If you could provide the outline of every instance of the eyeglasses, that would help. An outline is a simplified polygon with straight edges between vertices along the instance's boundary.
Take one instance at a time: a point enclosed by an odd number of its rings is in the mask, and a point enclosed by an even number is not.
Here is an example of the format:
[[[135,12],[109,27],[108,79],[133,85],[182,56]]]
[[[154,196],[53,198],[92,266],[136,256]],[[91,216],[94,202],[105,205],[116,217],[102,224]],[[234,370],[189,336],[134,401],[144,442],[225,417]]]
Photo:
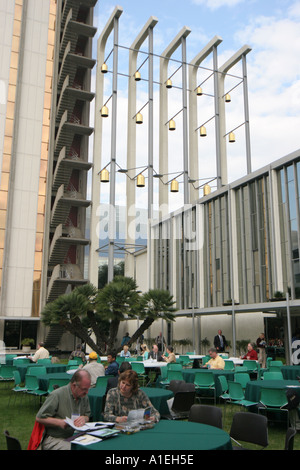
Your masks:
[[[83,388],[77,383],[74,384],[80,389],[80,390],[84,392],[88,392],[89,390],[89,388]]]

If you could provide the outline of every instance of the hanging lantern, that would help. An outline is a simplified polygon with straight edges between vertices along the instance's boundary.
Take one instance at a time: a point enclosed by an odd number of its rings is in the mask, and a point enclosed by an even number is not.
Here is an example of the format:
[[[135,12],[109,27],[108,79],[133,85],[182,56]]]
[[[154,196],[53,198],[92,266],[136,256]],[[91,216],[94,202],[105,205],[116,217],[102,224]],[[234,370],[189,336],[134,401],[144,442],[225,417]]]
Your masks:
[[[142,124],[143,122],[143,117],[141,113],[137,113],[136,118],[136,124]]]
[[[109,182],[109,173],[107,169],[106,168],[104,169],[100,172],[100,182],[104,183]]]
[[[202,87],[198,86],[197,89],[197,93],[196,91],[197,95],[198,96],[202,96],[203,94],[203,92]]]
[[[172,83],[171,79],[168,79],[166,83],[166,88],[170,89],[171,87],[172,89]]]
[[[107,73],[108,72],[108,68],[106,63],[103,63],[101,67],[101,72],[103,73]]]
[[[141,75],[139,71],[136,71],[134,77],[135,81],[140,81],[141,79]]]
[[[109,113],[107,106],[104,105],[101,109],[101,116],[104,117],[108,117]]]
[[[171,181],[171,186],[170,191],[173,192],[178,192],[179,190],[179,184],[177,180],[175,179]]]
[[[207,184],[205,184],[203,188],[203,195],[205,196],[211,193],[211,187]]]
[[[207,136],[207,134],[205,126],[201,126],[200,129],[200,136],[203,137]]]
[[[235,134],[232,132],[230,132],[229,135],[229,141],[230,143],[234,143],[235,141]]]
[[[226,103],[231,102],[231,98],[230,94],[227,93],[225,96],[225,101]]]
[[[169,122],[169,130],[172,131],[176,130],[176,125],[174,120],[172,118]]]
[[[136,186],[139,187],[145,187],[145,179],[144,175],[140,174],[137,177],[137,181]]]

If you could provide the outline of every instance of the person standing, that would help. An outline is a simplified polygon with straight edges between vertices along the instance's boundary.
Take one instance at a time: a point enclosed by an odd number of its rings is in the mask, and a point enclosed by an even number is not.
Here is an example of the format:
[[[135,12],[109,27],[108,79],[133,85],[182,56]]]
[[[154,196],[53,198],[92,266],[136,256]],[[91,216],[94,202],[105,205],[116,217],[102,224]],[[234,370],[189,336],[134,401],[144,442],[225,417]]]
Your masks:
[[[256,341],[256,345],[258,349],[258,361],[260,364],[262,368],[266,368],[266,342],[264,333],[261,333]]]
[[[226,351],[225,350],[225,348],[227,345],[225,336],[222,333],[222,329],[221,331],[219,328],[218,333],[214,338],[214,346],[218,353]]]

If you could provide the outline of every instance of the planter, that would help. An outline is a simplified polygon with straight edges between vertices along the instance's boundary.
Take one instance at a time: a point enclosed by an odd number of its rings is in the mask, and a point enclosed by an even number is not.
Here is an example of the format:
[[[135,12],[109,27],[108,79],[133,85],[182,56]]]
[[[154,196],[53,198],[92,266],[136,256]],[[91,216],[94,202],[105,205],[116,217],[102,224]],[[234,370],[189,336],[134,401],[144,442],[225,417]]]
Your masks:
[[[29,346],[27,346],[23,345],[22,347],[22,351],[26,352],[30,352],[31,351],[31,347]]]

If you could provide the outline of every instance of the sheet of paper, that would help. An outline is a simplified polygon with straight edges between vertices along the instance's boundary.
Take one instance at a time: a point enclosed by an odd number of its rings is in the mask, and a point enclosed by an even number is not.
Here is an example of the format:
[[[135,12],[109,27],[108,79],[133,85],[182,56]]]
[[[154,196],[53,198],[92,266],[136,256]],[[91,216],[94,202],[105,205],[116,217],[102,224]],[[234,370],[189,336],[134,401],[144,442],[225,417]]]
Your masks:
[[[71,427],[76,430],[81,431],[95,430],[98,429],[105,428],[111,423],[95,422],[89,422],[84,425],[80,427],[79,427],[74,424],[74,420],[71,419],[67,417],[65,420],[66,423]]]
[[[86,435],[82,435],[77,438],[73,440],[73,443],[79,444],[84,446],[92,444],[99,442],[101,442],[102,439],[99,438],[89,434],[84,434]]]

